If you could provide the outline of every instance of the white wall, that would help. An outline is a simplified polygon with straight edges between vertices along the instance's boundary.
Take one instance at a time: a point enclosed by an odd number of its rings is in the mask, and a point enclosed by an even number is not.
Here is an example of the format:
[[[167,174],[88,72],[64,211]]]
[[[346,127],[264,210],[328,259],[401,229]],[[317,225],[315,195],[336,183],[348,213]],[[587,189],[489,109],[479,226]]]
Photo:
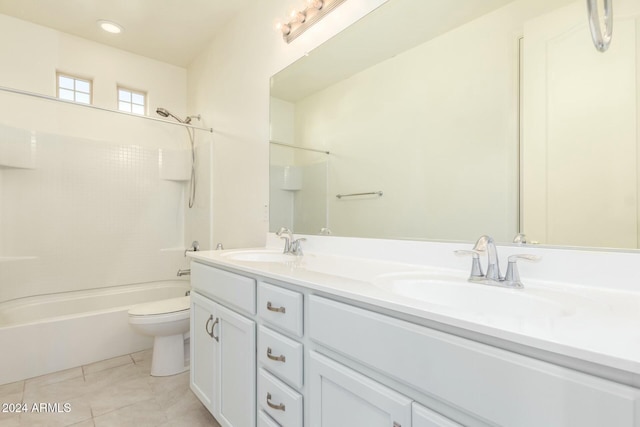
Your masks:
[[[300,2],[289,0],[275,0],[266,2],[254,2],[251,7],[237,17],[188,68],[188,97],[190,110],[201,112],[209,125],[215,128],[211,157],[212,207],[213,216],[212,241],[221,242],[228,248],[238,247],[264,246],[268,225],[269,183],[269,80],[271,76],[386,0],[351,0],[341,5],[291,44],[286,44],[274,28],[277,20],[285,19],[292,8],[301,6]],[[200,218],[201,227],[209,227],[210,219]]]
[[[182,252],[184,245],[185,188],[188,184],[188,139],[184,128],[142,118],[0,91],[0,302],[25,296],[175,278],[176,269],[188,266]],[[0,14],[0,24],[4,36],[0,41],[0,85],[53,96],[56,91],[56,70],[93,79],[94,105],[116,109],[116,86],[120,84],[147,91],[152,112],[161,105],[180,115],[186,111],[186,70],[12,18]]]
[[[56,96],[56,71],[93,79],[93,105],[117,110],[116,86],[120,85],[148,92],[149,114],[155,116],[156,107],[163,106],[178,115],[186,115],[186,69],[117,49],[1,14],[0,23],[4,37],[0,38],[0,53],[3,59],[3,64],[0,68],[0,85],[53,96]]]

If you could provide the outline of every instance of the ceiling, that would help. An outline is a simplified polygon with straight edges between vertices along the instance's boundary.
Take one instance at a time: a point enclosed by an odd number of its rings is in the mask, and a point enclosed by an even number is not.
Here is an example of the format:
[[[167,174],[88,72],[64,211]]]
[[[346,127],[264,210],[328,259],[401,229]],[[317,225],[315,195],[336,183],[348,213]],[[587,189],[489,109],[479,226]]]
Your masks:
[[[38,24],[127,51],[183,67],[187,66],[207,45],[210,40],[241,10],[253,0],[55,0],[0,0],[0,13]],[[96,21],[101,19],[113,21],[124,27],[124,31],[117,35],[107,33],[99,28]]]

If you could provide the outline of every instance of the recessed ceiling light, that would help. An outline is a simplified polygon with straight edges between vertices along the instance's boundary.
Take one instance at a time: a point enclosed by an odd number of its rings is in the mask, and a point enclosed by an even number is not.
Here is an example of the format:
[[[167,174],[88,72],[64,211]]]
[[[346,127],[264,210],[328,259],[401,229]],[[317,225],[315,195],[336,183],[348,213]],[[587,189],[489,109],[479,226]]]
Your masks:
[[[110,33],[117,34],[121,33],[123,31],[123,27],[111,21],[105,20],[98,20],[97,23],[99,27],[106,31]]]

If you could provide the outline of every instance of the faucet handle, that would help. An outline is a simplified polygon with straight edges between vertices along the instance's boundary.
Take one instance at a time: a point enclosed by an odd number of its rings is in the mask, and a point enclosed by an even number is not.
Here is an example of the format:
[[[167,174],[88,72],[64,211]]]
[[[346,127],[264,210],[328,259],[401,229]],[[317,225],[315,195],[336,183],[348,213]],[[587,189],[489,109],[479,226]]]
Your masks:
[[[293,239],[293,235],[291,230],[286,227],[281,227],[275,234],[282,239],[285,239],[285,243],[283,253],[288,253],[291,251],[291,247]]]
[[[306,241],[308,239],[304,238],[298,238],[291,243],[291,252],[295,255],[303,255],[301,244],[302,241]]]
[[[186,257],[187,252],[194,252],[199,251],[200,246],[198,241],[193,241],[191,247],[184,250],[184,257]]]
[[[504,280],[505,284],[510,287],[518,288],[522,288],[524,287],[520,279],[520,278],[517,266],[517,260],[520,259],[532,262],[536,262],[540,260],[541,256],[526,254],[516,254],[508,257],[508,265]]]
[[[469,279],[476,279],[483,278],[484,276],[480,262],[479,256],[480,252],[476,250],[455,250],[454,253],[459,256],[472,256],[472,267]]]
[[[520,245],[523,245],[529,243],[527,238],[526,234],[522,233],[519,233],[514,236],[513,243]]]

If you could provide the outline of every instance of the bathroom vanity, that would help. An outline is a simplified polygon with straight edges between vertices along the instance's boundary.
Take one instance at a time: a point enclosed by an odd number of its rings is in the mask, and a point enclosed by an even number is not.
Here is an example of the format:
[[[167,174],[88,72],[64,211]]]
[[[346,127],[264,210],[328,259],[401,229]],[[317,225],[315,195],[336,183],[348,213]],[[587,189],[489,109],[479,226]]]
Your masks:
[[[468,271],[367,258],[307,252],[302,256],[287,255],[275,249],[264,249],[197,252],[192,254],[191,388],[223,426],[243,427],[252,426],[328,427],[347,426],[423,427],[468,425],[545,426],[640,426],[640,343],[637,320],[640,297],[638,293],[525,279],[525,290],[504,289],[465,282]]]

